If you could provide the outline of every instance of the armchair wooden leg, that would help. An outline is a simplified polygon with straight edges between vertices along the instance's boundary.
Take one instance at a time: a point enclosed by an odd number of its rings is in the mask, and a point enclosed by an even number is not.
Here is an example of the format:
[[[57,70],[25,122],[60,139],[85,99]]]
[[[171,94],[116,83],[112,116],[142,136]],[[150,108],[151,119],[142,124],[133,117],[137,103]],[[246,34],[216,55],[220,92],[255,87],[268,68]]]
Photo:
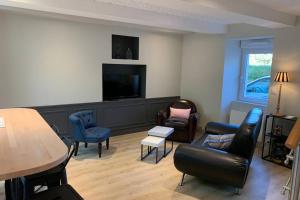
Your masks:
[[[98,144],[98,148],[99,158],[101,158],[102,148],[102,143],[100,141]]]
[[[75,143],[75,149],[74,156],[77,156],[79,146],[79,142],[77,140]]]
[[[181,180],[179,185],[182,186],[183,186],[184,176],[185,178],[185,173],[183,173]]]
[[[108,151],[109,148],[109,137],[106,141],[106,147]]]
[[[86,141],[85,143],[85,148],[89,147],[88,146],[88,143]]]

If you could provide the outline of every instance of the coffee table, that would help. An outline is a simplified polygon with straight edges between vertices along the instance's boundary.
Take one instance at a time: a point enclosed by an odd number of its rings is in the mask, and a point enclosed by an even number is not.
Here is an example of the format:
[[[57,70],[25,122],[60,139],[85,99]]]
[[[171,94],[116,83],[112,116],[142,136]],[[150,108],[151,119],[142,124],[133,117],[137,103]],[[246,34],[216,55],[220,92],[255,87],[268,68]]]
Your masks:
[[[174,132],[174,128],[167,127],[161,126],[155,126],[155,127],[151,129],[148,131],[148,135],[151,136],[162,138],[164,138],[164,157],[166,157],[173,149],[173,140],[172,135]],[[171,137],[170,136],[171,142],[172,145],[171,148],[167,153],[166,150],[166,143],[167,139],[170,135]]]

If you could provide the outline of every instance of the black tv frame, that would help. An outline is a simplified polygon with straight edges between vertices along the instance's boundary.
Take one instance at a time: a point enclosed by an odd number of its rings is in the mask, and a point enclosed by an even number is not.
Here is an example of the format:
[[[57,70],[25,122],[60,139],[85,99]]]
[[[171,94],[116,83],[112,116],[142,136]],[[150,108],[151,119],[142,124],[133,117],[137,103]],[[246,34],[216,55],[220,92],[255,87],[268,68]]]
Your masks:
[[[145,98],[146,88],[146,65],[132,64],[113,64],[103,63],[102,66],[102,93],[103,101],[111,101],[123,99],[140,98]],[[104,89],[104,76],[108,74],[111,74],[109,75],[116,74],[120,74],[124,75],[133,74],[138,74],[140,78],[140,95],[137,97],[121,97],[115,98],[117,97],[111,98],[106,96]]]

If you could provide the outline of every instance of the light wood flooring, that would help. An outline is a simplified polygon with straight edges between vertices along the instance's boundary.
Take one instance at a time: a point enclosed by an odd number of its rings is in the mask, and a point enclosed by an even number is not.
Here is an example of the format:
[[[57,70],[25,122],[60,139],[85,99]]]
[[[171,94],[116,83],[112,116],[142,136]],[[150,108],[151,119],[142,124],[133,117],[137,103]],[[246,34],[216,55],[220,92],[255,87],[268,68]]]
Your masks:
[[[69,182],[86,200],[123,200],[132,199],[136,200],[143,199],[159,200],[178,199],[222,200],[226,199],[235,200],[280,200],[287,199],[287,196],[281,196],[282,185],[285,183],[291,171],[285,168],[262,160],[257,151],[252,163],[250,173],[246,184],[240,195],[233,195],[234,188],[212,184],[191,176],[187,176],[182,187],[178,186],[181,174],[174,166],[173,161],[173,156],[174,150],[165,158],[161,160],[158,164],[154,164],[154,157],[149,157],[144,161],[140,161],[140,140],[146,136],[146,132],[137,133],[119,136],[111,138],[110,150],[103,149],[102,159],[98,159],[97,149],[97,145],[91,145],[86,149],[81,145],[78,156],[72,159],[67,167]],[[0,186],[0,199],[4,199],[3,190],[3,183]]]

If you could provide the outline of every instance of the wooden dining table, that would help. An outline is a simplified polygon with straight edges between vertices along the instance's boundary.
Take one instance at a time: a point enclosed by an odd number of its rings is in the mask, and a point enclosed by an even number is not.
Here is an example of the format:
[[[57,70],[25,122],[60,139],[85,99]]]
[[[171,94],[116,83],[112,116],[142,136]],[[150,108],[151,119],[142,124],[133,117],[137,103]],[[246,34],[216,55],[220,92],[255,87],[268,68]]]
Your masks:
[[[53,168],[63,162],[68,157],[68,148],[36,110],[24,108],[13,108],[9,109],[0,109],[0,118],[4,119],[5,127],[0,128],[0,181],[5,180],[8,182],[12,182],[16,178],[34,174]],[[9,192],[6,187],[6,193]]]

